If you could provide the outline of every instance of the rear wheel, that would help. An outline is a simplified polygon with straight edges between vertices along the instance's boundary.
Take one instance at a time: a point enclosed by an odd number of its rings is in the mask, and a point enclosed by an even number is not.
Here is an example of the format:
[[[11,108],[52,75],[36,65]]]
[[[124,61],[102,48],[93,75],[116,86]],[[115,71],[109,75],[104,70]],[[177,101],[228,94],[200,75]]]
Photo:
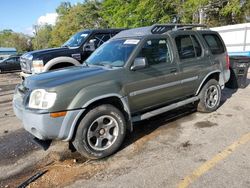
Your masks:
[[[217,80],[211,79],[204,85],[199,95],[200,100],[198,104],[197,110],[201,112],[211,112],[215,111],[219,107],[221,96],[221,88]]]
[[[92,109],[87,113],[81,121],[78,127],[73,143],[77,151],[87,158],[96,159],[102,158],[110,155],[117,151],[121,145],[124,139],[126,131],[126,126],[124,117],[122,113],[118,109],[111,105],[102,105]]]

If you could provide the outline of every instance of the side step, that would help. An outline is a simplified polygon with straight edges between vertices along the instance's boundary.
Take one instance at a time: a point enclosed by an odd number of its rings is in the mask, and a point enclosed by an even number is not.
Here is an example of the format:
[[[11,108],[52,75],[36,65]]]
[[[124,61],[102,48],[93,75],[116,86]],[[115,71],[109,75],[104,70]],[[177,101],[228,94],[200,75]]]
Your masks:
[[[132,116],[132,121],[135,122],[147,119],[152,117],[163,113],[177,108],[188,104],[199,100],[199,97],[195,96],[197,97],[193,97],[176,103],[172,104],[168,106],[163,107],[149,112],[147,112],[143,114],[133,117]]]

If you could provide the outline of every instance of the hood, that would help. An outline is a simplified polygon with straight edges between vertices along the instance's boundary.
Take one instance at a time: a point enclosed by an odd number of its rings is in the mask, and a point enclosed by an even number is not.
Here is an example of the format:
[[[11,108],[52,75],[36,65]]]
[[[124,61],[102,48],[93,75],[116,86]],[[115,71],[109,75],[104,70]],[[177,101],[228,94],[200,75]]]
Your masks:
[[[37,50],[25,53],[23,56],[23,57],[30,58],[28,57],[33,56],[33,59],[39,58],[41,56],[47,55],[47,54],[51,55],[53,53],[62,53],[66,51],[68,51],[69,48],[67,47],[61,47],[57,48],[53,48],[45,49]]]
[[[68,83],[70,84],[76,81],[80,81],[84,79],[98,75],[100,75],[110,70],[110,69],[103,67],[92,67],[82,66],[79,66],[75,67],[70,67],[57,70],[43,73],[36,75],[31,76],[26,78],[24,82],[24,85],[28,88],[32,89],[39,88],[51,88],[63,85]]]

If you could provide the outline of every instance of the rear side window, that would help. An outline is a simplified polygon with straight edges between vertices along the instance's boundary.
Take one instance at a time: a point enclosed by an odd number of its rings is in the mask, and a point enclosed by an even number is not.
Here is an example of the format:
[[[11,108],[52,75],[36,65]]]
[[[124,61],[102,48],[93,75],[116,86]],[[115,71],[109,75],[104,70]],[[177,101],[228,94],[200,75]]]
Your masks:
[[[215,34],[203,34],[203,36],[210,49],[213,55],[214,54],[221,54],[225,52],[225,50],[222,42],[219,37]]]
[[[176,37],[176,39],[175,40],[178,51],[178,52],[180,59],[186,59],[193,58],[201,56],[202,52],[202,49],[200,44],[195,36],[191,35],[183,35]]]

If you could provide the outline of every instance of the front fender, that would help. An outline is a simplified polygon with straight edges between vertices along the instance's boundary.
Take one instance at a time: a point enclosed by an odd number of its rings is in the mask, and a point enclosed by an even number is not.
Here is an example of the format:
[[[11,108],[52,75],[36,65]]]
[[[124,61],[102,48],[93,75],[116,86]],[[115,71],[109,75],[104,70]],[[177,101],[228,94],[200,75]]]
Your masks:
[[[121,92],[121,84],[115,81],[105,81],[107,82],[103,82],[88,86],[89,87],[85,87],[79,91],[70,104],[68,108],[70,109],[74,109],[85,108],[95,101],[105,98],[112,97],[116,97],[121,98],[124,96]]]

